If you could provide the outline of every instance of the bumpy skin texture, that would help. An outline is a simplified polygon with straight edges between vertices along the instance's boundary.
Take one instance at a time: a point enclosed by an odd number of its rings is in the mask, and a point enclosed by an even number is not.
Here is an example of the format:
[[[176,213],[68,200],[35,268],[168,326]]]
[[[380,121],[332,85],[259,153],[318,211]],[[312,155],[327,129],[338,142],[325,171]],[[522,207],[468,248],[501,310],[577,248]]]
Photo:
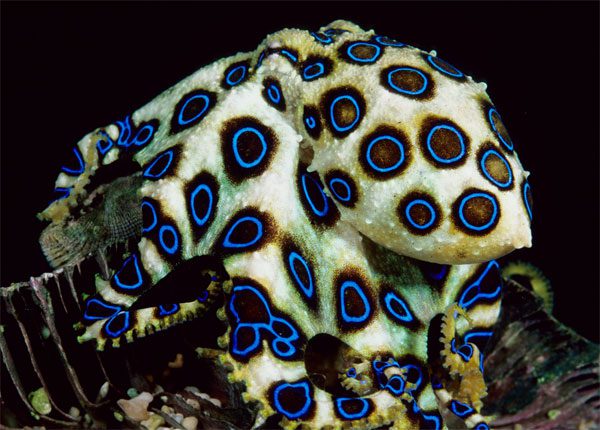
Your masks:
[[[232,369],[230,379],[246,383],[246,400],[262,404],[259,421],[278,413],[284,425],[341,426],[345,422],[364,428],[393,423],[398,428],[443,427],[448,410],[471,427],[487,428],[478,412],[485,395],[478,344],[482,349],[498,314],[501,284],[497,263],[487,261],[530,243],[531,191],[506,129],[481,85],[436,56],[338,20],[317,32],[283,30],[267,37],[257,50],[216,61],[171,88],[121,122],[98,130],[81,139],[76,148],[78,166],[65,169],[56,182],[62,196],[42,214],[56,226],[77,223],[77,210],[90,195],[90,179],[112,165],[130,157],[141,166],[142,184],[136,196],[144,218],[137,252],[127,256],[108,282],[98,277],[97,294],[86,300],[82,340],[96,339],[101,349],[108,340],[114,345],[205,312],[222,289],[225,293],[225,307],[218,313],[229,322],[220,360]],[[209,286],[204,292],[200,280],[196,298],[149,308],[128,310],[156,284],[193,264],[196,256],[212,255],[221,260],[227,276],[208,268]],[[314,358],[313,353],[339,341],[331,366]],[[51,233],[52,245],[60,247],[60,234]],[[54,254],[66,255],[45,247],[50,261]]]

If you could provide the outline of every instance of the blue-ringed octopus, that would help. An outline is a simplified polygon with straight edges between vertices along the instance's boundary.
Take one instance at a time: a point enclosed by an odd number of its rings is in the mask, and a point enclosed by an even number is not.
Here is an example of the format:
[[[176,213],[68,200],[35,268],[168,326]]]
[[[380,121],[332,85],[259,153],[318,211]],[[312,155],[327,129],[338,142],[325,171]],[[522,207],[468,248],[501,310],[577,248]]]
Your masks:
[[[278,413],[282,427],[447,428],[456,419],[477,430],[490,428],[481,410],[486,395],[482,351],[498,316],[502,286],[497,258],[519,248],[531,246],[532,191],[499,112],[486,93],[486,87],[432,52],[427,52],[340,19],[314,32],[287,28],[270,35],[252,52],[239,53],[204,67],[121,120],[85,135],[73,149],[72,161],[63,166],[55,185],[57,199],[40,215],[51,222],[39,239],[48,261],[57,268],[80,261],[95,252],[131,238],[138,241],[134,251],[124,255],[118,267],[106,267],[96,277],[95,293],[83,295],[80,342],[93,340],[101,350],[213,311],[228,324],[227,333],[219,339],[218,361],[229,370],[229,380],[245,384],[244,400],[261,406],[255,425]],[[155,288],[174,285],[172,300],[149,306],[142,305]],[[223,294],[224,306],[215,310],[214,301]]]

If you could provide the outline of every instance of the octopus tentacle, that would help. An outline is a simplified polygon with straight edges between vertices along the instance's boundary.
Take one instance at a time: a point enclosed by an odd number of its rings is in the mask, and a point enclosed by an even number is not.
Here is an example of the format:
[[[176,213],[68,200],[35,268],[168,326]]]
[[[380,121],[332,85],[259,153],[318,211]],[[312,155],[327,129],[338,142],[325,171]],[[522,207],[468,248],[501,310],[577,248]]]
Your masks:
[[[207,288],[200,293],[196,300],[185,302],[162,304],[155,306],[136,309],[111,304],[96,296],[89,298],[86,302],[86,308],[83,321],[75,324],[75,330],[82,332],[77,338],[80,343],[90,340],[96,340],[97,350],[103,350],[107,344],[113,347],[119,347],[123,339],[130,343],[136,338],[142,337],[192,319],[201,317],[211,310],[214,303],[231,281],[227,280],[221,281],[211,269],[206,272],[212,279]]]

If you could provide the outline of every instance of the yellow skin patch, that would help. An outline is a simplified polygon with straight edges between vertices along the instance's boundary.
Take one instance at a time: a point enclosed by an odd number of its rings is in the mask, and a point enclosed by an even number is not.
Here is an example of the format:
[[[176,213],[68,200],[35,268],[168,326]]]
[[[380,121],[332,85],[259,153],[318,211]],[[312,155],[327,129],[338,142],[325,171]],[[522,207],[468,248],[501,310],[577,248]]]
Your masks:
[[[77,144],[86,163],[79,177],[60,173],[56,187],[71,189],[68,196],[51,204],[40,216],[53,221],[47,257],[68,255],[61,246],[77,230],[82,246],[99,239],[98,231],[121,228],[112,211],[94,228],[81,228],[76,210],[94,193],[85,186],[114,163],[129,160],[140,165],[134,177],[142,182],[129,197],[141,206],[143,230],[136,252],[125,256],[121,266],[111,268],[111,280],[98,279],[96,296],[86,299],[81,341],[96,339],[101,349],[206,313],[217,296],[224,293],[225,306],[216,313],[230,325],[218,344],[224,349],[217,360],[231,370],[229,380],[246,384],[244,399],[262,405],[256,425],[277,413],[286,429],[299,426],[372,428],[388,424],[398,428],[445,427],[441,413],[456,400],[479,411],[485,391],[477,347],[470,343],[474,356],[465,363],[451,348],[462,336],[488,333],[498,317],[501,282],[496,265],[485,262],[531,243],[528,207],[524,201],[527,173],[523,169],[504,126],[482,85],[434,55],[367,31],[347,21],[337,21],[315,32],[287,29],[268,36],[254,52],[240,53],[202,68],[120,122],[92,132]],[[175,283],[198,285],[198,300],[177,300],[160,306],[128,310],[154,287],[191,267],[193,275]],[[431,320],[443,315],[441,355],[429,358],[427,340]],[[213,256],[221,262],[229,279],[219,277],[216,272],[189,266],[199,256]],[[443,389],[431,386],[429,363],[441,360],[448,372]],[[321,359],[311,363],[308,351],[321,350]],[[464,420],[471,427],[482,417],[474,415]],[[316,341],[324,334],[336,341]]]

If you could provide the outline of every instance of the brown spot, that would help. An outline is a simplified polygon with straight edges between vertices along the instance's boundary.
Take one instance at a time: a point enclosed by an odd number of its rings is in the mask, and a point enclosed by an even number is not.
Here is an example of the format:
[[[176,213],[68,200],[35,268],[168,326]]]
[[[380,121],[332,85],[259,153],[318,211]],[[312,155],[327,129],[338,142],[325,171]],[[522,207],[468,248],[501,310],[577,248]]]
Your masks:
[[[446,118],[434,116],[430,116],[424,120],[419,133],[419,142],[422,153],[431,164],[439,168],[451,169],[463,165],[466,161],[468,157],[470,149],[470,140],[468,136],[462,128],[452,121]]]
[[[335,169],[325,173],[325,181],[337,202],[346,207],[353,208],[358,200],[359,198],[359,191],[355,182],[349,174],[339,169]]]
[[[501,190],[508,190],[513,188],[513,181],[509,163],[497,150],[495,146],[490,142],[486,142],[479,151],[478,160],[478,166],[484,177]]]
[[[511,140],[507,130],[498,113],[497,112],[493,112],[491,116],[492,120],[492,121],[497,132],[505,141],[511,143]]]
[[[401,70],[396,72],[391,75],[391,81],[395,86],[400,88],[403,90],[411,92],[416,92],[422,89],[425,84],[425,79],[415,71],[407,70]]]
[[[433,152],[442,159],[447,160],[453,159],[457,157],[461,154],[462,148],[460,138],[454,131],[446,128],[437,128],[432,134],[430,140],[430,145]]]
[[[512,152],[514,146],[506,127],[502,121],[500,115],[494,106],[487,100],[482,100],[482,110],[485,117],[486,122],[490,123],[490,127],[500,142],[502,147],[508,152]]]
[[[376,47],[371,45],[360,44],[355,46],[350,50],[351,54],[360,59],[369,60],[375,57],[377,51]]]
[[[509,172],[501,158],[497,154],[491,153],[486,159],[484,166],[487,172],[496,180],[502,183],[508,182],[509,178]]]
[[[361,269],[354,267],[347,267],[335,277],[337,317],[339,326],[342,331],[353,331],[367,326],[375,313],[374,301],[371,295],[372,288],[367,277]],[[360,291],[365,296],[361,296]]]
[[[488,199],[481,197],[475,197],[470,199],[469,199],[463,207],[463,213],[464,217],[469,223],[478,227],[482,226],[489,222],[493,215],[493,204]]]
[[[366,107],[364,98],[358,89],[348,86],[344,86],[327,91],[322,97],[321,106],[322,113],[328,127],[334,136],[343,137],[349,134],[359,126],[366,113]]]
[[[377,179],[387,179],[396,176],[404,171],[409,164],[411,155],[410,150],[411,145],[407,137],[402,131],[390,126],[382,125],[363,138],[360,149],[359,160],[363,169],[368,175]]]
[[[382,168],[387,168],[391,167],[398,162],[402,155],[402,154],[398,146],[390,138],[384,138],[379,140],[372,146],[370,154],[373,163]]]
[[[500,216],[500,207],[498,202],[494,195],[486,191],[472,188],[462,193],[456,200],[453,205],[453,216],[455,224],[463,231],[468,234],[477,235],[482,235],[486,234],[494,228],[497,223]]]
[[[445,61],[439,58],[432,55],[427,55],[431,62],[444,71],[450,75],[455,78],[461,78],[465,76],[456,68]]]
[[[246,116],[231,119],[224,123],[221,132],[221,145],[225,167],[225,171],[232,182],[238,183],[248,178],[258,176],[267,169],[278,145],[277,137],[274,131],[253,117]]]
[[[263,149],[263,145],[261,140],[259,136],[254,132],[249,131],[245,131],[238,136],[237,143],[237,147],[238,153],[243,161],[247,163],[251,163],[255,161],[260,155]]]
[[[405,65],[393,65],[382,70],[380,76],[380,82],[382,86],[392,93],[407,97],[419,99],[427,99],[432,97],[434,92],[434,82],[429,74],[419,69]]]
[[[350,125],[356,118],[358,113],[354,104],[350,100],[346,99],[342,99],[335,103],[333,110],[334,117],[337,124],[341,127],[346,127]]]
[[[414,222],[420,226],[422,226],[426,224],[430,221],[432,216],[431,212],[427,206],[423,204],[415,204],[409,209],[409,214],[411,218]]]
[[[436,229],[439,225],[441,221],[441,209],[433,197],[427,193],[418,191],[414,191],[407,194],[401,201],[397,208],[397,215],[404,226],[412,233],[418,235],[425,235]]]

